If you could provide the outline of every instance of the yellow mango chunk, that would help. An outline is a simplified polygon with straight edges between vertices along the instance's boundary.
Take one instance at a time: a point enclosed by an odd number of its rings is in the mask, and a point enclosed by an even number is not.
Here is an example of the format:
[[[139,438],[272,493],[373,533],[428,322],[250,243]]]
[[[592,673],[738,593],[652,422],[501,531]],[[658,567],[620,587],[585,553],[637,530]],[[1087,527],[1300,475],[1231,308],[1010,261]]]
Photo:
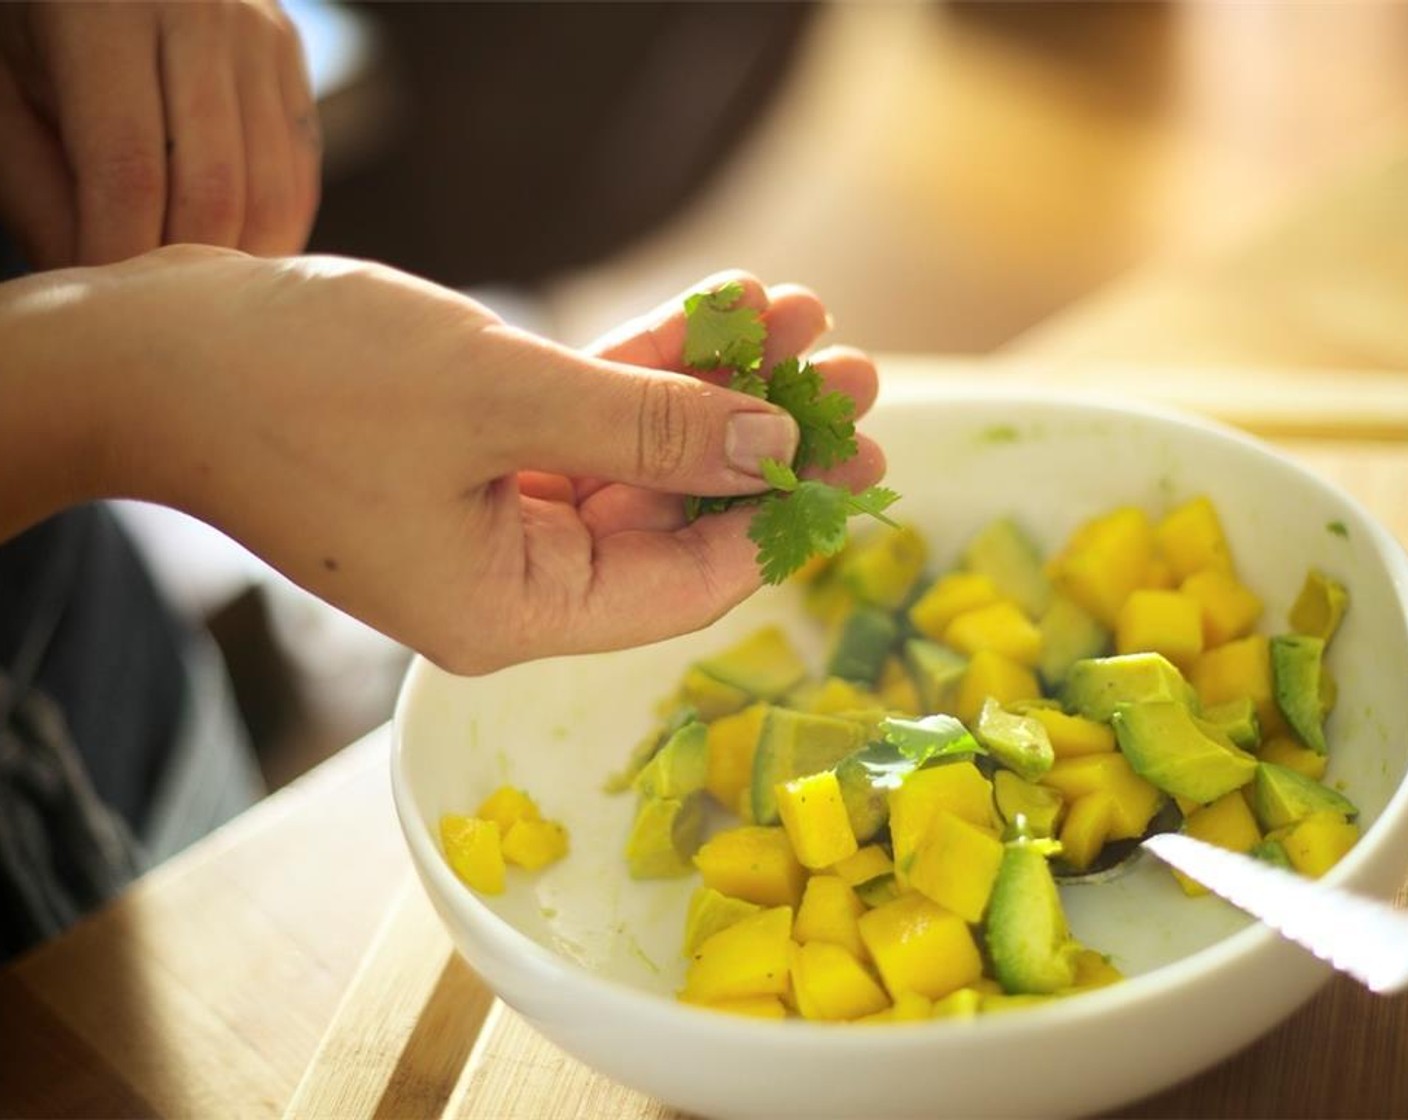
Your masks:
[[[556,821],[523,819],[514,823],[502,837],[501,848],[504,860],[528,870],[537,870],[564,857],[568,850],[568,835],[565,828]]]
[[[1261,761],[1282,765],[1316,781],[1323,779],[1328,764],[1328,755],[1318,753],[1288,735],[1280,735],[1265,742],[1257,753]]]
[[[784,829],[801,864],[812,870],[824,868],[855,853],[858,847],[835,772],[828,770],[777,785],[778,812]]]
[[[1357,842],[1359,835],[1358,826],[1332,811],[1322,810],[1310,814],[1289,829],[1280,839],[1287,856],[1295,870],[1308,877],[1318,878],[1335,865]]]
[[[879,876],[893,871],[893,862],[883,847],[877,844],[868,844],[850,856],[838,861],[829,870],[851,886],[866,882]]]
[[[923,713],[918,687],[900,658],[891,655],[885,661],[875,688],[885,709],[898,714],[916,716]]]
[[[1198,601],[1177,591],[1138,589],[1131,593],[1120,608],[1116,625],[1115,640],[1117,653],[1154,652],[1161,654],[1185,672],[1203,651],[1204,639],[1201,607]]]
[[[917,631],[935,641],[940,641],[950,622],[962,613],[997,602],[1002,596],[991,578],[984,574],[956,571],[940,576],[909,609],[909,619]]]
[[[1147,589],[1162,590],[1171,590],[1177,588],[1178,580],[1173,569],[1166,559],[1156,553],[1150,562],[1142,587]]]
[[[823,940],[792,946],[790,965],[793,997],[799,1012],[806,1019],[829,1021],[851,1020],[878,1012],[890,1007],[890,1000],[885,991],[858,959],[841,946]]]
[[[841,946],[858,959],[868,959],[868,952],[859,936],[858,919],[867,909],[850,885],[836,875],[821,874],[812,876],[808,881],[794,922],[793,939],[803,944],[818,940]]]
[[[912,888],[973,924],[980,922],[985,912],[1003,855],[1003,844],[988,829],[978,827],[949,811],[940,809],[931,819],[929,827],[916,847],[907,872],[907,881]]]
[[[985,993],[974,987],[964,987],[952,992],[948,995],[932,1003],[930,1013],[930,1018],[973,1018],[980,1012]]]
[[[1250,634],[1263,612],[1262,600],[1227,570],[1205,569],[1191,574],[1183,580],[1179,590],[1199,604],[1205,648],[1210,649]]]
[[[512,825],[521,820],[539,820],[542,814],[533,799],[524,791],[515,787],[506,785],[498,788],[483,801],[472,816],[493,822],[498,828],[501,835],[506,834]]]
[[[681,995],[681,1001],[712,1010],[752,1018],[783,1020],[788,1019],[788,1010],[782,999],[776,996],[749,997],[703,1002]]]
[[[1124,976],[1110,961],[1105,955],[1088,948],[1083,948],[1075,955],[1075,978],[1072,987],[1078,990],[1088,990],[1103,987],[1123,980]]]
[[[966,760],[917,770],[907,775],[899,787],[888,793],[892,849],[897,872],[902,878],[933,819],[942,809],[995,834],[999,826],[993,799],[992,786],[972,762]]]
[[[1159,554],[1167,561],[1175,576],[1181,580],[1198,571],[1212,569],[1231,572],[1232,558],[1216,509],[1208,497],[1200,496],[1182,504],[1163,517],[1154,528],[1154,535]]]
[[[800,709],[816,714],[831,715],[869,710],[882,710],[885,705],[877,694],[843,678],[829,676],[817,688],[806,695],[804,704],[797,704]]]
[[[685,933],[682,950],[685,956],[692,956],[702,943],[714,934],[744,918],[760,912],[761,907],[756,904],[727,896],[707,886],[699,886],[691,895],[686,912]]]
[[[458,878],[474,890],[487,894],[499,894],[504,891],[506,874],[499,828],[495,822],[484,818],[447,814],[440,818],[440,835],[447,861]]]
[[[707,731],[707,746],[708,758],[705,787],[721,805],[730,809],[737,805],[739,798],[751,782],[756,747],[768,706],[758,702],[732,714],[722,716],[709,723]]]
[[[1069,804],[1059,834],[1062,858],[1077,871],[1084,871],[1092,865],[1110,836],[1114,815],[1114,801],[1108,792],[1098,791],[1080,796]]]
[[[1295,632],[1320,638],[1328,644],[1338,629],[1348,605],[1348,593],[1344,586],[1317,569],[1311,569],[1289,613],[1290,626]]]
[[[1032,707],[1022,713],[1037,720],[1045,728],[1057,759],[1075,757],[1089,754],[1113,752],[1116,748],[1116,736],[1110,725],[1080,716],[1068,714],[1054,708]]]
[[[1041,631],[1016,604],[1006,599],[963,612],[952,619],[943,631],[943,641],[952,648],[970,656],[980,650],[993,650],[1028,668],[1035,668],[1040,661],[1043,642]]]
[[[1134,589],[1145,586],[1155,550],[1153,527],[1144,511],[1136,507],[1121,507],[1087,522],[1078,529],[1064,549],[1048,565],[1053,584],[1108,628],[1114,629],[1122,603]]]
[[[1241,790],[1236,790],[1189,814],[1181,831],[1200,840],[1235,852],[1248,853],[1261,841],[1261,832]],[[1206,894],[1207,890],[1201,884],[1180,872],[1174,870],[1174,875],[1185,892],[1191,896]]]
[[[792,943],[791,939],[792,909],[781,905],[744,918],[709,937],[692,956],[680,997],[689,1002],[701,1002],[717,1005],[719,1001],[783,996],[789,991],[789,960]]]
[[[969,724],[976,720],[984,702],[990,697],[1003,707],[1007,707],[1019,701],[1039,698],[1042,694],[1036,674],[1030,668],[992,649],[981,649],[972,656],[960,679],[954,704],[954,714],[962,721]]]
[[[859,919],[860,933],[892,998],[898,998],[902,992],[914,991],[934,1001],[956,990],[976,983],[982,975],[982,959],[967,922],[917,893],[909,893],[867,912]]]
[[[1188,678],[1204,707],[1248,697],[1254,705],[1263,738],[1271,738],[1288,730],[1274,698],[1269,640],[1265,635],[1253,634],[1205,651],[1192,666]]]
[[[806,871],[797,858],[783,827],[746,825],[718,833],[699,848],[693,859],[704,884],[726,895],[768,907],[795,906],[800,902],[806,879]]]
[[[1117,752],[1112,754],[1095,754],[1058,760],[1039,782],[1058,790],[1069,804],[1091,793],[1105,793],[1112,799],[1112,816],[1109,839],[1131,839],[1141,835],[1163,802],[1163,795],[1158,789],[1135,773],[1124,756]]]

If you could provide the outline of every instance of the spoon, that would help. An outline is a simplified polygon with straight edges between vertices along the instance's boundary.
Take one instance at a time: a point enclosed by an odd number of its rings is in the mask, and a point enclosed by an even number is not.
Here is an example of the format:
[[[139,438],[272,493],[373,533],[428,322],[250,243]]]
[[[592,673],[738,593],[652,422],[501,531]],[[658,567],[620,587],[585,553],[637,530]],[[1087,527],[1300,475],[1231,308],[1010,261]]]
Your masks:
[[[1388,994],[1408,990],[1408,914],[1381,900],[1335,888],[1244,855],[1210,845],[1183,834],[1168,832],[1147,837],[1141,846],[1340,971],[1353,977],[1375,993]]]

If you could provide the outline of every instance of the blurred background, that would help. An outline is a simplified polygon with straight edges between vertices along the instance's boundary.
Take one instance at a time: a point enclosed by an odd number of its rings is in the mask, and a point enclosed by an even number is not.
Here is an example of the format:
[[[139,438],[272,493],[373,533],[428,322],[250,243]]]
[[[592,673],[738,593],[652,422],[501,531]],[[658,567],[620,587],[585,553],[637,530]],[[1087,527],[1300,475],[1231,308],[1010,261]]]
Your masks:
[[[1081,319],[1097,312],[1109,322],[1100,359],[1178,365],[1319,363],[1371,370],[1408,369],[1401,294],[1408,294],[1408,4],[1366,2],[1197,2],[501,3],[341,3],[295,0],[321,102],[327,148],[324,199],[312,249],[377,259],[476,295],[510,320],[576,345],[728,266],[811,285],[829,302],[840,339],[883,355],[919,352],[1018,360],[1038,339],[1043,362],[1076,366],[1086,359]],[[141,506],[128,510],[163,579],[189,615],[208,621],[226,656],[270,786],[277,787],[389,717],[406,652],[289,586],[212,531]],[[1220,320],[1219,284],[1259,295],[1259,316]],[[1142,341],[1147,316],[1184,316],[1198,331],[1162,330],[1157,353]],[[1288,224],[1297,230],[1295,260],[1285,259]]]

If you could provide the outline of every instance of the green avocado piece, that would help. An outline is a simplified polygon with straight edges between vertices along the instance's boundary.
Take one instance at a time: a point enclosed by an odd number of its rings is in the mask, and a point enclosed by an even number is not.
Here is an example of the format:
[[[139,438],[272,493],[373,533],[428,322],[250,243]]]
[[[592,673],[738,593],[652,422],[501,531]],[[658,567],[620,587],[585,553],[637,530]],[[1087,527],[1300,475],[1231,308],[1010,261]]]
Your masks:
[[[1303,634],[1276,635],[1270,639],[1270,657],[1275,701],[1291,728],[1303,742],[1318,754],[1326,754],[1327,748],[1323,725],[1326,710],[1322,701],[1321,687],[1325,642],[1321,638]]]
[[[1247,696],[1205,708],[1202,713],[1202,721],[1230,740],[1234,745],[1244,750],[1254,750],[1260,742],[1261,735],[1254,702]]]
[[[1357,807],[1347,798],[1325,785],[1282,765],[1263,762],[1257,764],[1252,795],[1253,812],[1264,831],[1269,832],[1295,824],[1313,812],[1326,810],[1338,813],[1348,820],[1353,820],[1358,814]]]
[[[1072,666],[1066,678],[1062,698],[1067,710],[1101,722],[1109,722],[1116,709],[1122,704],[1150,701],[1178,701],[1194,712],[1199,710],[1196,693],[1173,664],[1157,652],[1141,652],[1100,658],[1081,659]]]
[[[641,798],[626,845],[626,857],[629,873],[635,879],[673,878],[687,875],[694,871],[692,858],[700,845],[703,828],[702,793],[695,793],[682,798]]]
[[[1051,604],[1053,588],[1043,569],[1041,554],[1035,544],[1017,523],[1008,516],[991,521],[969,541],[961,556],[963,566],[970,571],[986,575],[1004,597],[1013,600],[1030,618],[1040,618]]]
[[[1256,759],[1200,724],[1183,702],[1168,700],[1155,700],[1121,705],[1111,716],[1119,746],[1134,771],[1159,789],[1204,805],[1252,781],[1258,765]]]
[[[1348,607],[1348,591],[1343,585],[1320,570],[1311,569],[1289,613],[1290,626],[1295,632],[1320,638],[1328,644],[1336,632]]]
[[[995,805],[1011,837],[1051,838],[1055,833],[1057,821],[1063,806],[1063,799],[1057,790],[1025,780],[1010,770],[997,770],[993,776]]]
[[[807,666],[782,630],[774,625],[760,630],[711,658],[698,662],[696,667],[713,679],[743,691],[752,699],[776,700],[800,683],[807,676]]]
[[[772,825],[778,822],[776,786],[791,780],[831,769],[843,758],[863,744],[867,733],[864,725],[854,720],[802,712],[773,706],[764,717],[755,754],[750,796],[753,822],[759,825]]]
[[[873,909],[898,898],[902,892],[892,871],[887,872],[855,885],[854,889],[857,895],[868,908]]]
[[[722,681],[696,665],[688,667],[680,684],[680,697],[683,702],[695,710],[700,718],[708,722],[740,710],[753,701],[753,695],[747,689]]]
[[[885,662],[898,637],[898,626],[893,616],[885,611],[869,607],[861,607],[850,614],[844,623],[827,666],[827,674],[867,687],[872,687],[878,679]]]
[[[1283,844],[1277,839],[1273,837],[1267,837],[1252,847],[1249,853],[1252,857],[1286,870],[1293,870],[1293,866]]]
[[[1020,840],[1007,843],[993,887],[986,924],[986,940],[996,978],[1007,994],[1049,994],[1072,986],[1075,978],[1075,959],[1080,948],[1071,936],[1056,884],[1043,851],[1032,843]]]
[[[708,759],[707,725],[699,721],[692,721],[675,731],[649,762],[636,776],[631,785],[641,795],[647,797],[680,799],[703,788],[707,777]]]
[[[1034,781],[1051,769],[1055,759],[1054,751],[1045,727],[1036,718],[1007,711],[993,697],[987,697],[973,726],[973,734],[997,762],[1029,781]]]
[[[1056,594],[1045,611],[1038,618],[1038,626],[1042,639],[1042,649],[1037,668],[1046,688],[1053,691],[1060,689],[1073,665],[1082,660],[1101,657],[1110,646],[1110,633],[1095,617],[1064,595]]]
[[[912,638],[904,643],[904,661],[915,683],[923,710],[927,712],[941,712],[951,707],[957,687],[967,667],[968,659],[949,647],[925,638]]]
[[[700,945],[712,935],[761,910],[761,905],[725,895],[711,887],[700,885],[693,893],[689,901],[686,916],[683,955],[691,958]]]

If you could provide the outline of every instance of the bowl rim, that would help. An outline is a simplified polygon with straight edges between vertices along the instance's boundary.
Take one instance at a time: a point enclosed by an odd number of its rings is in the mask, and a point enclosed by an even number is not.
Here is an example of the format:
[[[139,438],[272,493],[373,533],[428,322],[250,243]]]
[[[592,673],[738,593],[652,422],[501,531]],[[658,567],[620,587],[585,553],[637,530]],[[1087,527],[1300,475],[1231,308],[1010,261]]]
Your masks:
[[[603,1012],[617,1010],[650,1027],[669,1029],[684,1026],[718,1040],[804,1046],[825,1055],[833,1049],[852,1053],[868,1037],[876,1048],[891,1048],[902,1038],[928,1046],[947,1036],[1023,1039],[1032,1035],[1049,1035],[1055,1020],[1068,1025],[1110,1017],[1184,988],[1192,982],[1214,983],[1218,976],[1286,943],[1275,931],[1257,921],[1189,955],[1119,983],[1079,993],[1079,997],[1024,1007],[1021,1014],[895,1022],[876,1032],[873,1024],[789,1019],[782,1023],[723,1014],[601,975],[535,941],[499,915],[453,875],[411,793],[405,731],[408,712],[429,675],[444,672],[417,654],[404,676],[392,716],[391,785],[396,813],[419,874],[433,884],[431,892],[477,921],[477,937],[499,956],[516,962],[535,983],[580,985],[585,997],[602,1001]],[[962,407],[1012,401],[1076,413],[1131,417],[1195,431],[1207,438],[1239,445],[1247,452],[1271,457],[1283,469],[1342,504],[1356,518],[1355,532],[1367,534],[1377,560],[1385,566],[1400,603],[1408,615],[1408,552],[1353,496],[1262,439],[1213,419],[1138,399],[1015,385],[957,386],[911,374],[884,383],[877,407],[893,407],[919,400],[938,400]],[[1376,844],[1363,842],[1408,824],[1408,781],[1404,779],[1356,845],[1325,877],[1324,882],[1354,889]],[[1329,965],[1318,964],[1322,984],[1334,974]],[[492,977],[484,976],[491,989],[500,990]]]

